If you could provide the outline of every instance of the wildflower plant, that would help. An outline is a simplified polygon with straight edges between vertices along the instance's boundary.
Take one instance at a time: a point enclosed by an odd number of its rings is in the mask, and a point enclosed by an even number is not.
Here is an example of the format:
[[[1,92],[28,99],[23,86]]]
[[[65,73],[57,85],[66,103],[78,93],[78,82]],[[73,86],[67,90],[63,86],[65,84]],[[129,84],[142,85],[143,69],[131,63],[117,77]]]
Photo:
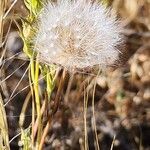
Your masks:
[[[106,8],[105,6],[100,3],[92,3],[85,0],[72,0],[58,0],[57,3],[40,1],[41,0],[25,0],[25,4],[29,10],[29,15],[23,22],[23,32],[20,33],[23,39],[24,43],[24,51],[30,59],[30,70],[29,74],[30,80],[30,85],[33,99],[32,108],[32,137],[26,137],[30,134],[26,134],[27,130],[22,129],[22,139],[32,140],[32,144],[28,146],[23,146],[30,148],[42,149],[43,144],[49,128],[50,128],[50,119],[47,123],[45,129],[42,125],[43,114],[42,113],[43,107],[46,107],[45,104],[47,100],[50,100],[51,94],[55,85],[56,66],[62,67],[68,70],[80,70],[89,69],[95,67],[95,66],[102,67],[113,64],[117,60],[119,55],[119,51],[116,47],[121,44],[122,40],[121,32],[122,28],[120,22],[116,20],[116,16],[111,9]],[[39,75],[42,74],[47,84],[46,89],[46,100],[42,102],[39,95]],[[63,72],[57,92],[56,97],[54,103],[54,108],[52,108],[52,112],[56,112],[59,99],[60,95],[60,91],[62,88],[65,77],[65,72]],[[38,114],[36,119],[35,114]],[[30,143],[25,141],[24,141],[24,143]],[[34,105],[36,108],[34,111]],[[35,129],[33,128],[38,127]]]

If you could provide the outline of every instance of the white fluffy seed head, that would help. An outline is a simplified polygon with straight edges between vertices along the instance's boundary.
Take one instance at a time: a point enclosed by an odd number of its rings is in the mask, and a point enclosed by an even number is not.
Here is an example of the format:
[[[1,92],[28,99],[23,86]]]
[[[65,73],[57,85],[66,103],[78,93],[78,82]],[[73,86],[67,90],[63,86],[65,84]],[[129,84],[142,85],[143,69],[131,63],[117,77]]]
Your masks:
[[[49,64],[55,64],[60,65],[68,69],[78,69],[91,68],[97,65],[102,66],[110,65],[114,63],[118,58],[119,52],[117,48],[122,42],[122,37],[121,32],[122,28],[120,24],[116,19],[116,17],[112,11],[101,4],[94,3],[88,2],[84,0],[76,0],[72,1],[68,0],[58,0],[57,4],[51,3],[49,2],[43,9],[41,13],[39,18],[38,29],[37,34],[35,40],[35,51],[38,52],[41,60]]]

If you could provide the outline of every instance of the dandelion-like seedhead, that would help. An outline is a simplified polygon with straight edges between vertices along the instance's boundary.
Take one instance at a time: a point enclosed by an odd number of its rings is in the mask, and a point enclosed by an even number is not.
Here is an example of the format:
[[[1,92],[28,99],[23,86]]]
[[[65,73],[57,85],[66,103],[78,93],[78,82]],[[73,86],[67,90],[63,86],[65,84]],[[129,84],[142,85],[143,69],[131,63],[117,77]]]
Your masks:
[[[118,58],[119,52],[117,48],[122,42],[122,37],[121,32],[122,28],[119,21],[117,21],[116,16],[112,11],[101,4],[88,2],[84,0],[72,0],[74,1],[66,0],[58,0],[57,4],[49,2],[43,9],[39,17],[38,30],[35,39],[35,46],[34,50],[39,53],[40,60],[45,62],[49,64],[55,64],[60,65],[68,69],[78,69],[91,68],[97,65],[102,66],[110,65],[114,63]]]

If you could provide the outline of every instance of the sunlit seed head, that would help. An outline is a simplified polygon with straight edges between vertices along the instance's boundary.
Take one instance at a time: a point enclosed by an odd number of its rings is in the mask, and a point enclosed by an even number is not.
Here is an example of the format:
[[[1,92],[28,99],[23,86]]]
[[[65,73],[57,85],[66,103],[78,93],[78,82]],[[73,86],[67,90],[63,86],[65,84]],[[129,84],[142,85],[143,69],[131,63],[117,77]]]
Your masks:
[[[113,64],[118,58],[119,52],[117,46],[121,44],[123,40],[121,35],[122,27],[120,23],[116,18],[113,11],[99,3],[93,2],[95,3],[88,2],[85,0],[58,0],[57,3],[58,4],[49,2],[44,6],[43,10],[39,16],[38,30],[35,39],[35,51],[40,52],[40,57],[42,62],[46,62],[50,64],[57,64],[69,69],[78,69],[91,68],[95,66],[105,66]]]

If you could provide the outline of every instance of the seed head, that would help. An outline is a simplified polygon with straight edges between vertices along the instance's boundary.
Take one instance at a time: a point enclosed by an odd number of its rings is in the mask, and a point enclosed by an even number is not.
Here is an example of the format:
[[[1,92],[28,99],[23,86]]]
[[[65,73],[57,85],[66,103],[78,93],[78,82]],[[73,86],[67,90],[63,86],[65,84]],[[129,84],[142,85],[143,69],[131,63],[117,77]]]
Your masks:
[[[66,0],[58,0],[57,4],[51,3],[49,2],[43,9],[39,17],[38,29],[37,34],[35,40],[35,51],[39,53],[40,58],[42,62],[46,62],[49,64],[55,64],[60,65],[68,69],[80,69],[91,68],[95,66],[104,66],[113,64],[118,58],[119,52],[116,46],[120,45],[122,40],[121,31],[122,28],[119,21],[116,20],[116,15],[112,11],[101,4],[88,2],[84,0],[72,0],[74,1]]]

